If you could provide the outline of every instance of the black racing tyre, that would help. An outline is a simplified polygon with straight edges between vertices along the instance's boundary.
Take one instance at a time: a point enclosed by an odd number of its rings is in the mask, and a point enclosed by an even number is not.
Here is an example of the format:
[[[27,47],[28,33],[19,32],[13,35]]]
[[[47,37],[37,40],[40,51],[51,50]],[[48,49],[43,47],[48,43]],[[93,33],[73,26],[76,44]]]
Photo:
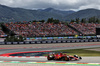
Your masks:
[[[74,57],[78,58],[78,55],[74,55]]]
[[[62,56],[61,61],[65,61],[65,58],[63,57]]]
[[[47,60],[51,60],[52,59],[48,56],[47,55]]]
[[[79,57],[79,59],[82,59],[82,57]]]
[[[65,61],[69,61],[69,56],[65,56],[67,57],[64,57]]]

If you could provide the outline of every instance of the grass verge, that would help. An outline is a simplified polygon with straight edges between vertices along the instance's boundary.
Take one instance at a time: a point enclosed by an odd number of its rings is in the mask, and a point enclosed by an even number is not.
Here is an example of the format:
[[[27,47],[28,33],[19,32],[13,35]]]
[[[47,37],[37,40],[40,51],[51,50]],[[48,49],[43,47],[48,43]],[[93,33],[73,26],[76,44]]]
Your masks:
[[[73,55],[86,56],[100,56],[100,51],[96,51],[83,49],[73,49],[71,50],[57,50],[60,52],[67,52],[68,55]]]
[[[71,50],[58,50],[53,52],[63,52],[66,53],[67,55],[78,55],[78,56],[100,56],[100,51],[88,50],[87,49],[71,49]],[[91,49],[91,48],[88,48],[88,49]],[[47,56],[47,54],[44,55]],[[93,49],[93,48],[92,49]],[[66,52],[67,52],[67,53]]]

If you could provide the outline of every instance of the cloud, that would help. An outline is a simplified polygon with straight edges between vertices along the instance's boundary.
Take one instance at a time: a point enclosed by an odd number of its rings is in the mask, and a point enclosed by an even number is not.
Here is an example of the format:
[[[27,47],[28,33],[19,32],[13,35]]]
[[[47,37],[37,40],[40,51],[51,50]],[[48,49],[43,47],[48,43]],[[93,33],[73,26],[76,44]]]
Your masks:
[[[16,7],[30,9],[39,9],[52,7],[53,8],[64,10],[79,10],[89,8],[93,8],[100,9],[100,0],[0,0],[0,4],[6,5],[12,7]]]

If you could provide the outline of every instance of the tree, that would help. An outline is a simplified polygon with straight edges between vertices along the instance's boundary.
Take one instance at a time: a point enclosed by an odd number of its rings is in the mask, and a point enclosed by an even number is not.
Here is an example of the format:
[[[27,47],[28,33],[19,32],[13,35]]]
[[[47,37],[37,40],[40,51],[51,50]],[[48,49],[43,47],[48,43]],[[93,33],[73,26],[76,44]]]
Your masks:
[[[96,23],[96,17],[95,16],[90,18],[88,20],[89,23]]]
[[[79,20],[80,22],[79,18],[76,18],[76,23],[79,24]]]
[[[54,21],[53,19],[53,23],[58,24],[59,22],[59,20],[55,19]]]
[[[48,18],[47,22],[50,23],[52,23],[53,22],[53,18]]]
[[[82,18],[81,21],[82,23],[86,23],[86,18]]]
[[[45,22],[45,20],[39,20],[39,22]]]
[[[59,22],[59,20],[58,19],[48,18],[47,23],[53,23],[58,24]]]
[[[37,20],[33,20],[33,22],[39,22]]]
[[[71,19],[71,22],[75,22],[75,20],[73,19]]]
[[[100,21],[97,17],[96,22],[96,23],[100,23]]]
[[[4,25],[4,22],[0,22],[0,28],[3,23]]]

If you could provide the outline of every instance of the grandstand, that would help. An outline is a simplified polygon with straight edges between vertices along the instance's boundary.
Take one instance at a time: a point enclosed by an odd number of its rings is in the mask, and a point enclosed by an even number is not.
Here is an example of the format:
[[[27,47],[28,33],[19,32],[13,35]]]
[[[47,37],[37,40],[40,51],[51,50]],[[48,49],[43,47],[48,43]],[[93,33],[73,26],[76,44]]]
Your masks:
[[[82,35],[86,36],[84,35],[89,36],[91,35],[92,37],[93,35],[96,36],[96,27],[100,27],[100,24],[88,23],[82,23],[78,24],[74,23],[69,23],[71,24],[66,25],[63,23],[56,24],[52,23],[48,23],[36,22],[28,23],[30,22],[22,23],[23,22],[14,23],[10,22],[12,23],[4,23],[5,27],[9,29],[10,31],[11,33],[11,31],[15,33],[17,35],[22,35],[24,37],[30,37],[28,38],[33,37],[59,37],[72,36],[79,35],[84,36]],[[1,32],[0,35],[5,35],[5,33],[0,29]]]
[[[14,23],[5,23],[5,26],[18,35],[22,35],[24,37],[41,37],[54,36],[66,36],[77,35],[78,33],[70,28],[66,25],[60,23],[58,24],[48,23],[34,22],[33,23],[29,24],[31,23],[22,24],[24,23],[16,23],[18,24]]]
[[[84,35],[96,35],[96,27],[100,27],[100,24],[88,23],[84,24],[86,23],[82,23],[78,24],[72,23],[74,24],[69,24]]]

